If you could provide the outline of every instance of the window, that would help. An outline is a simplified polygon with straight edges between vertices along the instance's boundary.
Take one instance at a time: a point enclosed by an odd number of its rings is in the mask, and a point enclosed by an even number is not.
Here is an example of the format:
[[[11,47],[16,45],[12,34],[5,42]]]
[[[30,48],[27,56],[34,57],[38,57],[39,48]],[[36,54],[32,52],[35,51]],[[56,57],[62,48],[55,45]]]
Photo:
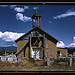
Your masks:
[[[57,54],[60,54],[60,51],[57,51]]]
[[[60,51],[57,51],[57,57],[61,56],[60,55]]]

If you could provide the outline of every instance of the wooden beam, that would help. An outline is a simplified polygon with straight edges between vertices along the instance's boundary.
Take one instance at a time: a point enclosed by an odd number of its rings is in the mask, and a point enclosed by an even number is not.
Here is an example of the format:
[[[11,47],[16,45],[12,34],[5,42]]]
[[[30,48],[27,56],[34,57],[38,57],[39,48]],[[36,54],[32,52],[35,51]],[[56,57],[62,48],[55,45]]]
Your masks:
[[[37,48],[42,49],[42,47],[32,46],[32,48]]]
[[[45,49],[45,50],[48,49],[53,49],[51,48],[45,48],[33,46],[30,47],[34,48]]]
[[[35,53],[34,56],[35,54],[34,58],[36,59],[36,51],[35,49]]]
[[[44,37],[42,36],[30,36],[33,37]]]
[[[43,34],[43,43],[42,41],[43,45],[43,60],[45,57],[45,34]]]
[[[33,26],[34,22],[33,24],[33,18],[32,21],[32,28]]]
[[[47,48],[47,59],[48,57],[48,50]],[[47,43],[46,46],[48,49],[48,44]]]
[[[24,44],[15,54],[17,54],[24,49],[24,48],[28,42]]]
[[[39,26],[39,16],[38,18],[38,28]]]
[[[29,38],[29,59],[31,56],[31,35]]]
[[[43,48],[46,49],[53,49],[51,48]]]
[[[40,19],[40,29],[41,27],[41,17]]]
[[[36,16],[35,18],[35,27],[36,25]]]

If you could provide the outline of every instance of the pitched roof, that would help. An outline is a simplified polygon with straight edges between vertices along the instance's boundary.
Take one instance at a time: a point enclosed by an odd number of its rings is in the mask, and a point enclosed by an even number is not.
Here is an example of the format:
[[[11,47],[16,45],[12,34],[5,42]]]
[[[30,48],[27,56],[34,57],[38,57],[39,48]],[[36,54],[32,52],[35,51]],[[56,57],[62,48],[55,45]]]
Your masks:
[[[37,30],[39,32],[41,32],[39,33],[43,35],[44,32],[46,38],[51,41],[55,43],[57,43],[59,41],[53,37],[46,32],[40,28],[39,27],[35,27],[26,33],[22,35],[22,36],[15,40],[15,42],[17,42],[21,40],[21,39],[27,35],[32,31]]]

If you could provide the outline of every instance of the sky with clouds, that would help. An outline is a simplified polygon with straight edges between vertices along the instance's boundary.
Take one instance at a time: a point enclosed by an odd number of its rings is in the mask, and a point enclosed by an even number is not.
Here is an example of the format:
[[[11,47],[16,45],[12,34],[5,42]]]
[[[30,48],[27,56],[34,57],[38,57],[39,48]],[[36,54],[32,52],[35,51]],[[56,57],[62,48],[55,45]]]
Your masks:
[[[15,40],[22,35],[27,32],[31,29],[32,29],[32,17],[31,19],[32,15],[36,12],[35,11],[34,9],[37,8],[39,9],[38,12],[42,17],[42,29],[44,30],[55,38],[61,42],[59,42],[57,43],[57,47],[75,47],[75,5],[0,5],[0,46],[17,46],[17,44],[13,41]]]

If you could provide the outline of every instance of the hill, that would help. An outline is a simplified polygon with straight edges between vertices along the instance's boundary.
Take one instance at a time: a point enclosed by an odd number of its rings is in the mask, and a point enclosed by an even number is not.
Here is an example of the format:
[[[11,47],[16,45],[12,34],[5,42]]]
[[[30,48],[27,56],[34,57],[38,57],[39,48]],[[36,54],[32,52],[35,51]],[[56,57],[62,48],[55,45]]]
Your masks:
[[[0,51],[4,51],[15,52],[17,51],[17,47],[13,46],[8,46],[10,47],[0,47]]]

